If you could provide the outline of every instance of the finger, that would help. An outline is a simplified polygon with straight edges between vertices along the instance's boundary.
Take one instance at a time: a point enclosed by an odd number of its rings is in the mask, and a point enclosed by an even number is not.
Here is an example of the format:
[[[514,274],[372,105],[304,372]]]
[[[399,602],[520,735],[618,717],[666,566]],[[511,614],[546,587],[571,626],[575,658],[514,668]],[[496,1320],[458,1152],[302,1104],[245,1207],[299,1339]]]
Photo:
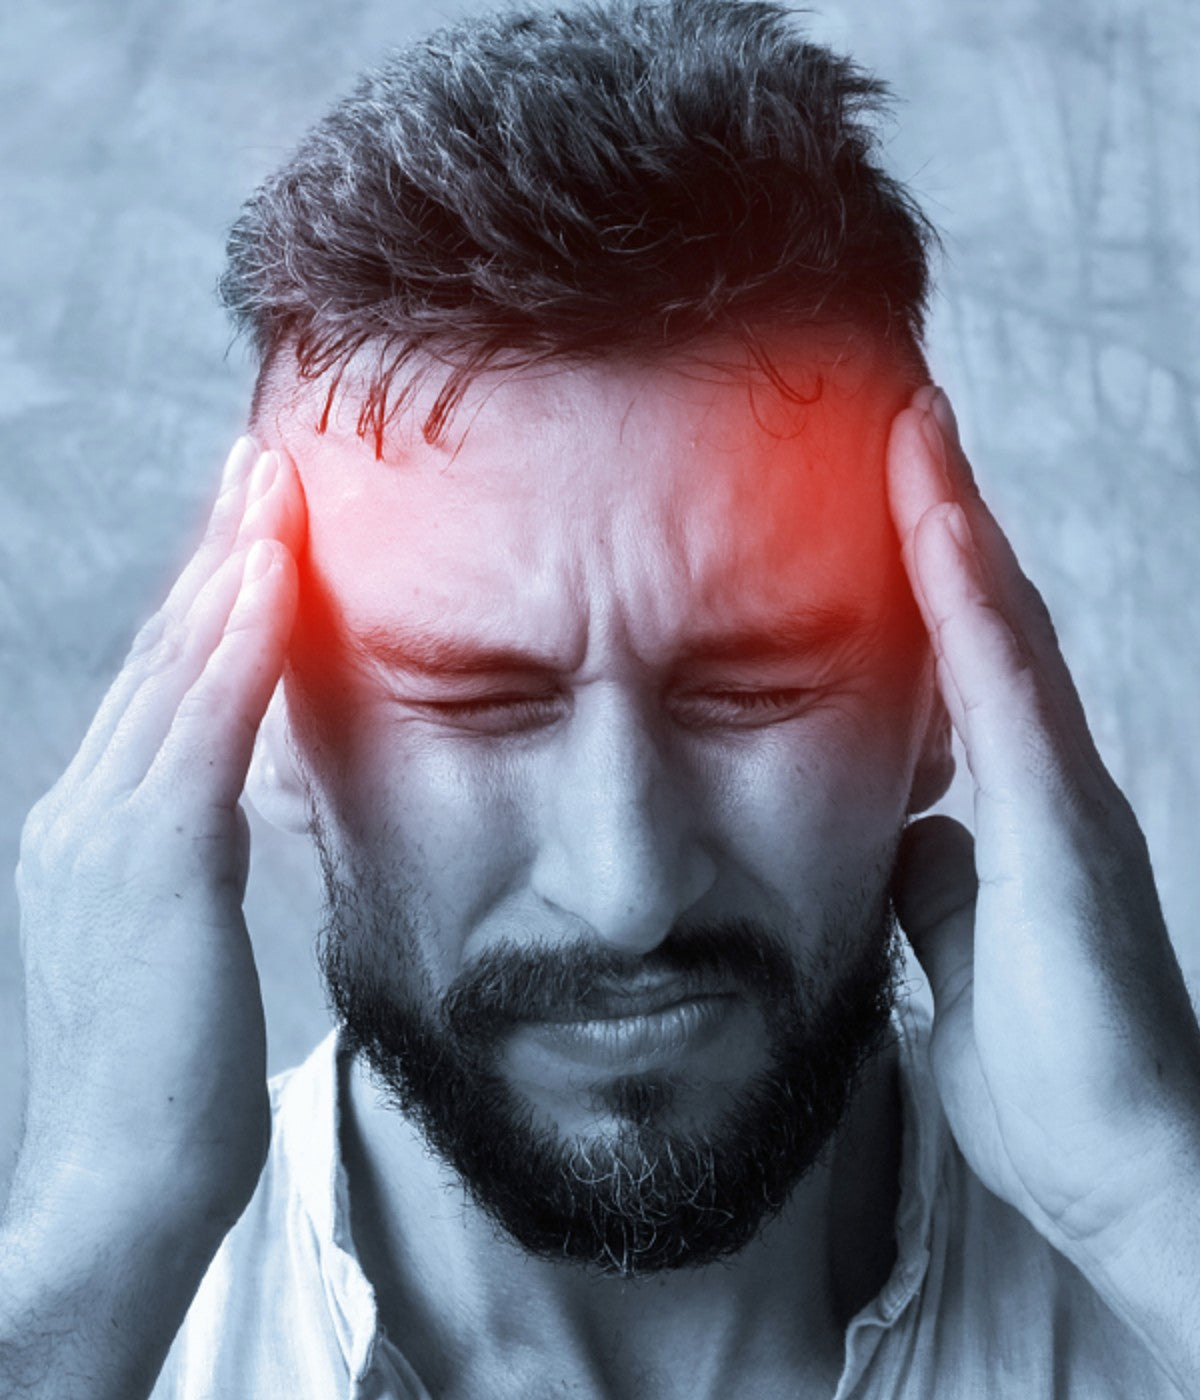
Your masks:
[[[185,791],[195,804],[233,809],[240,798],[259,726],[281,672],[295,614],[298,591],[297,569],[291,553],[277,540],[259,540],[249,551],[238,594],[218,642],[200,673],[178,705],[169,730],[148,771],[143,786],[148,792]]]
[[[305,509],[299,478],[290,459],[272,452],[261,457],[251,488],[247,511],[234,543],[236,552],[204,585],[186,613],[167,629],[159,646],[147,660],[155,664],[131,669],[126,686],[124,713],[120,715],[93,772],[110,792],[128,792],[142,781],[174,720],[175,712],[220,643],[246,576],[248,543],[252,554],[255,541],[277,544],[290,554],[303,548]]]
[[[896,420],[889,449],[889,491],[904,561],[936,653],[948,709],[966,743],[964,703],[969,707],[989,684],[1001,685],[1021,672],[1025,699],[1035,701],[1039,724],[1051,730],[1060,756],[1097,780],[1104,771],[1088,730],[1085,716],[1041,596],[1022,572],[1011,547],[978,492],[957,438],[947,399],[928,385]],[[957,632],[972,618],[981,629],[978,646],[967,649],[973,663],[966,674],[957,674],[944,657],[941,642],[952,617]],[[945,531],[954,520],[961,520],[965,545],[955,549]],[[1003,669],[987,676],[979,669],[986,656]],[[951,596],[968,609],[965,614],[949,607]],[[972,679],[971,697],[963,699],[962,686]],[[932,520],[942,520],[940,547]],[[1012,700],[1011,684],[1003,691]]]
[[[925,512],[951,496],[949,481],[928,430],[934,386],[926,385],[915,392],[908,406],[897,415],[892,424],[887,451],[887,470],[889,501],[893,519],[902,548],[907,548],[917,523]]]
[[[294,464],[288,455],[280,450],[263,455],[272,463],[264,468],[265,475],[258,489],[251,492],[246,511],[235,540],[236,547],[249,546],[259,539],[275,539],[285,545],[293,557],[298,557],[303,549],[306,532],[306,510],[301,483]]]
[[[187,613],[166,633],[153,655],[153,661],[123,676],[124,708],[115,720],[92,770],[74,784],[74,792],[97,800],[118,798],[134,790],[143,780],[171,726],[177,709],[220,641],[240,591],[248,553],[243,549],[228,559],[200,591]]]
[[[188,612],[201,588],[234,552],[246,549],[259,539],[277,538],[295,553],[301,546],[304,527],[303,499],[298,477],[289,456],[276,450],[261,452],[242,488],[228,491],[230,505],[206,535],[205,540],[173,588],[158,616],[168,625]]]
[[[263,452],[253,438],[244,435],[235,445],[222,476],[218,496],[199,546],[173,585],[158,613],[135,638],[134,651],[143,643],[144,632],[152,646],[157,628],[165,621],[185,614],[200,590],[231,553],[245,517],[248,503],[268,490],[274,467],[270,454]]]
[[[973,921],[978,887],[974,865],[972,835],[959,823],[945,816],[932,816],[908,825],[902,838],[893,878],[892,897],[898,917],[928,978],[938,1014],[943,1015],[960,997],[969,994],[973,977]]]
[[[1050,802],[1056,810],[1083,810],[1097,801],[1111,803],[1117,791],[1095,752],[1081,715],[1064,717],[1061,692],[1048,683],[1043,669],[1021,641],[995,599],[962,507],[944,503],[927,512],[916,526],[911,545],[911,564],[922,611],[936,657],[939,685],[964,748],[975,783],[977,817],[981,799],[1001,800],[1006,805]]]
[[[104,751],[132,696],[142,683],[147,669],[160,664],[160,653],[177,645],[171,631],[192,605],[201,590],[230,555],[245,516],[247,502],[262,485],[265,472],[257,442],[247,435],[236,440],[223,469],[218,495],[200,545],[172,587],[165,601],[136,634],[121,670],[106,693],[62,781],[67,788],[85,778]]]
[[[932,385],[915,393],[911,407],[900,415],[894,427],[893,450],[889,462],[889,493],[906,563],[911,564],[912,540],[921,517],[934,506],[949,502],[957,503],[965,513],[979,555],[981,572],[987,577],[992,604],[1007,618],[1016,643],[1041,665],[1047,683],[1060,688],[1067,709],[1078,702],[1049,613],[1040,594],[1022,570],[1011,545],[983,499],[958,436],[957,424],[946,394]],[[1072,718],[1083,718],[1081,709]]]
[[[213,581],[236,551],[242,551],[257,538],[277,537],[295,551],[303,547],[304,505],[297,474],[289,459],[273,452],[254,456],[254,472],[246,473],[246,458],[235,447],[223,479],[223,490],[204,540],[156,616],[140,632],[123,669],[110,688],[63,780],[67,789],[85,780],[106,754],[130,707],[146,702],[146,692],[175,684],[174,702],[168,694],[166,703],[172,707],[198,673],[195,658],[197,644],[215,646],[236,592],[236,575],[226,582],[219,596],[225,599],[223,610],[212,594]],[[139,781],[145,770],[135,752],[114,763],[112,774],[122,785]],[[165,732],[165,724],[150,728],[147,735],[155,744]],[[189,636],[198,618],[216,623]]]
[[[946,1116],[959,1143],[979,1143],[989,1135],[979,1127],[988,1120],[992,1094],[979,1055],[977,1034],[979,990],[988,986],[986,967],[976,975],[976,909],[979,890],[971,834],[960,824],[945,816],[934,816],[911,823],[902,836],[893,876],[892,899],[899,919],[929,982],[934,1004],[933,1038],[930,1046],[931,1066]]]
[[[1045,667],[1048,679],[1065,681],[1065,691],[1075,695],[1048,608],[1034,584],[1023,571],[1010,542],[979,492],[970,463],[962,447],[956,418],[947,396],[938,388],[930,397],[929,414],[923,429],[941,466],[947,488],[947,499],[954,500],[963,508],[980,553],[983,568],[992,583],[996,605],[1004,611],[1017,638]]]

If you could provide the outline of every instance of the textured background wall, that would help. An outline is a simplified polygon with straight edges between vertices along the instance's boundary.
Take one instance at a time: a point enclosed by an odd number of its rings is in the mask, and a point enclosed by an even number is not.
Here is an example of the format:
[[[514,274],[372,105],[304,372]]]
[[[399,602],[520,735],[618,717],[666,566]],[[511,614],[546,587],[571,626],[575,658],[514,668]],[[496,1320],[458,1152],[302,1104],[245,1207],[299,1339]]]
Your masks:
[[[1200,14],[1192,0],[1105,5],[1099,1],[846,0],[813,17],[813,29],[889,79],[902,98],[888,163],[916,189],[947,238],[931,342],[934,369],[955,398],[980,476],[1052,606],[1103,752],[1143,818],[1177,945],[1194,986],[1200,983],[1200,884],[1195,809],[1200,793],[1200,440],[1200,97]],[[0,867],[13,867],[22,814],[67,763],[139,620],[153,607],[192,546],[226,446],[240,428],[250,377],[213,297],[225,229],[240,200],[356,71],[389,44],[456,12],[403,0],[42,0],[0,21],[6,76],[0,95],[0,539]],[[311,950],[316,914],[315,881],[306,849],[258,829],[249,911],[266,994],[273,1068],[296,1060],[326,1026]],[[16,1137],[22,1055],[15,897],[0,889],[0,1184]]]

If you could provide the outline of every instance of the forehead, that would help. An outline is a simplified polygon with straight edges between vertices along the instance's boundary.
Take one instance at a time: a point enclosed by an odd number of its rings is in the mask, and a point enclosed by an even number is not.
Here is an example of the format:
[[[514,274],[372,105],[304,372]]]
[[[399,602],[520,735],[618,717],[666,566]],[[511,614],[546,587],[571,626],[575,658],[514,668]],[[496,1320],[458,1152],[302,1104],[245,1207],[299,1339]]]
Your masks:
[[[393,425],[381,460],[356,432],[352,398],[341,397],[324,434],[316,431],[324,401],[318,386],[295,398],[274,420],[274,434],[297,463],[309,505],[309,562],[351,629],[464,626],[487,640],[510,640],[515,628],[582,655],[590,633],[618,628],[637,649],[659,650],[684,628],[769,624],[779,613],[814,605],[878,611],[895,585],[895,554],[883,487],[883,453],[890,422],[910,392],[899,371],[878,348],[795,341],[772,355],[792,392],[785,394],[743,363],[712,357],[557,367],[478,379],[457,412],[445,441],[431,446],[419,434],[424,404]]]

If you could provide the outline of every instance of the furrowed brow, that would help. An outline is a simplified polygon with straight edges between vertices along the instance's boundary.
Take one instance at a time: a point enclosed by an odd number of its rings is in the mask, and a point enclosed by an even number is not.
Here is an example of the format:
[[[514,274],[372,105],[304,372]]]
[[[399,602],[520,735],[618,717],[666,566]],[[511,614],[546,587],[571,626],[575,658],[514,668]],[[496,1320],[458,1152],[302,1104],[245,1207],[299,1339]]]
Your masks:
[[[424,630],[406,630],[402,633],[390,629],[368,628],[350,633],[350,646],[369,660],[389,670],[448,679],[519,672],[549,672],[556,669],[552,658],[517,648],[491,646],[470,638],[439,634]]]
[[[367,628],[348,633],[349,644],[361,656],[387,670],[431,678],[456,679],[519,673],[557,676],[572,669],[560,658],[515,647],[493,646],[476,639],[420,629]],[[670,659],[676,666],[703,664],[768,664],[815,653],[827,653],[865,635],[873,627],[866,615],[852,608],[810,608],[788,613],[768,625],[700,632],[687,639]]]
[[[739,664],[784,661],[808,654],[831,651],[872,630],[872,624],[864,613],[849,607],[810,607],[783,615],[766,626],[701,633],[690,639],[680,651],[678,661],[682,664]]]

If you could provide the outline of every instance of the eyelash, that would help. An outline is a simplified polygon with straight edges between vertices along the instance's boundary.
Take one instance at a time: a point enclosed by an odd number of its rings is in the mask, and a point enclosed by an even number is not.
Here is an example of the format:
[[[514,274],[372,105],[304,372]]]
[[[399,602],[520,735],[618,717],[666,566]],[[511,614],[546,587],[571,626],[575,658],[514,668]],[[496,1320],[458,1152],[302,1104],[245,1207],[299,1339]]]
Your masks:
[[[432,716],[435,720],[453,724],[456,720],[467,724],[476,720],[485,720],[493,716],[504,717],[506,729],[529,727],[549,721],[552,711],[557,710],[561,697],[555,694],[539,695],[499,695],[460,700],[428,700],[415,702],[413,707]]]
[[[696,703],[702,714],[707,707],[710,711],[706,723],[719,728],[726,716],[721,707],[730,707],[737,718],[752,721],[744,727],[756,727],[757,720],[767,723],[780,719],[795,717],[812,698],[814,691],[800,688],[779,688],[767,690],[735,690],[700,692],[685,698]],[[701,718],[698,727],[704,727],[706,720]],[[736,717],[734,723],[727,727],[737,727]]]
[[[807,692],[795,689],[778,689],[774,690],[737,690],[700,692],[702,698],[736,702],[752,709],[778,706],[790,703]]]
[[[550,722],[555,716],[547,712],[553,707],[556,711],[560,698],[556,695],[541,696],[498,696],[459,701],[426,702],[422,707],[451,722],[457,719],[469,722],[499,715],[518,722],[503,725],[505,730],[519,730]],[[730,704],[742,715],[773,714],[780,711],[801,707],[812,695],[812,691],[798,688],[782,688],[771,690],[736,690],[697,692],[683,696],[684,707],[691,703],[703,708],[706,703]],[[720,723],[710,717],[708,723]]]
[[[541,708],[556,703],[558,696],[497,696],[470,700],[425,702],[425,707],[444,714],[468,716],[500,710],[506,711]]]

